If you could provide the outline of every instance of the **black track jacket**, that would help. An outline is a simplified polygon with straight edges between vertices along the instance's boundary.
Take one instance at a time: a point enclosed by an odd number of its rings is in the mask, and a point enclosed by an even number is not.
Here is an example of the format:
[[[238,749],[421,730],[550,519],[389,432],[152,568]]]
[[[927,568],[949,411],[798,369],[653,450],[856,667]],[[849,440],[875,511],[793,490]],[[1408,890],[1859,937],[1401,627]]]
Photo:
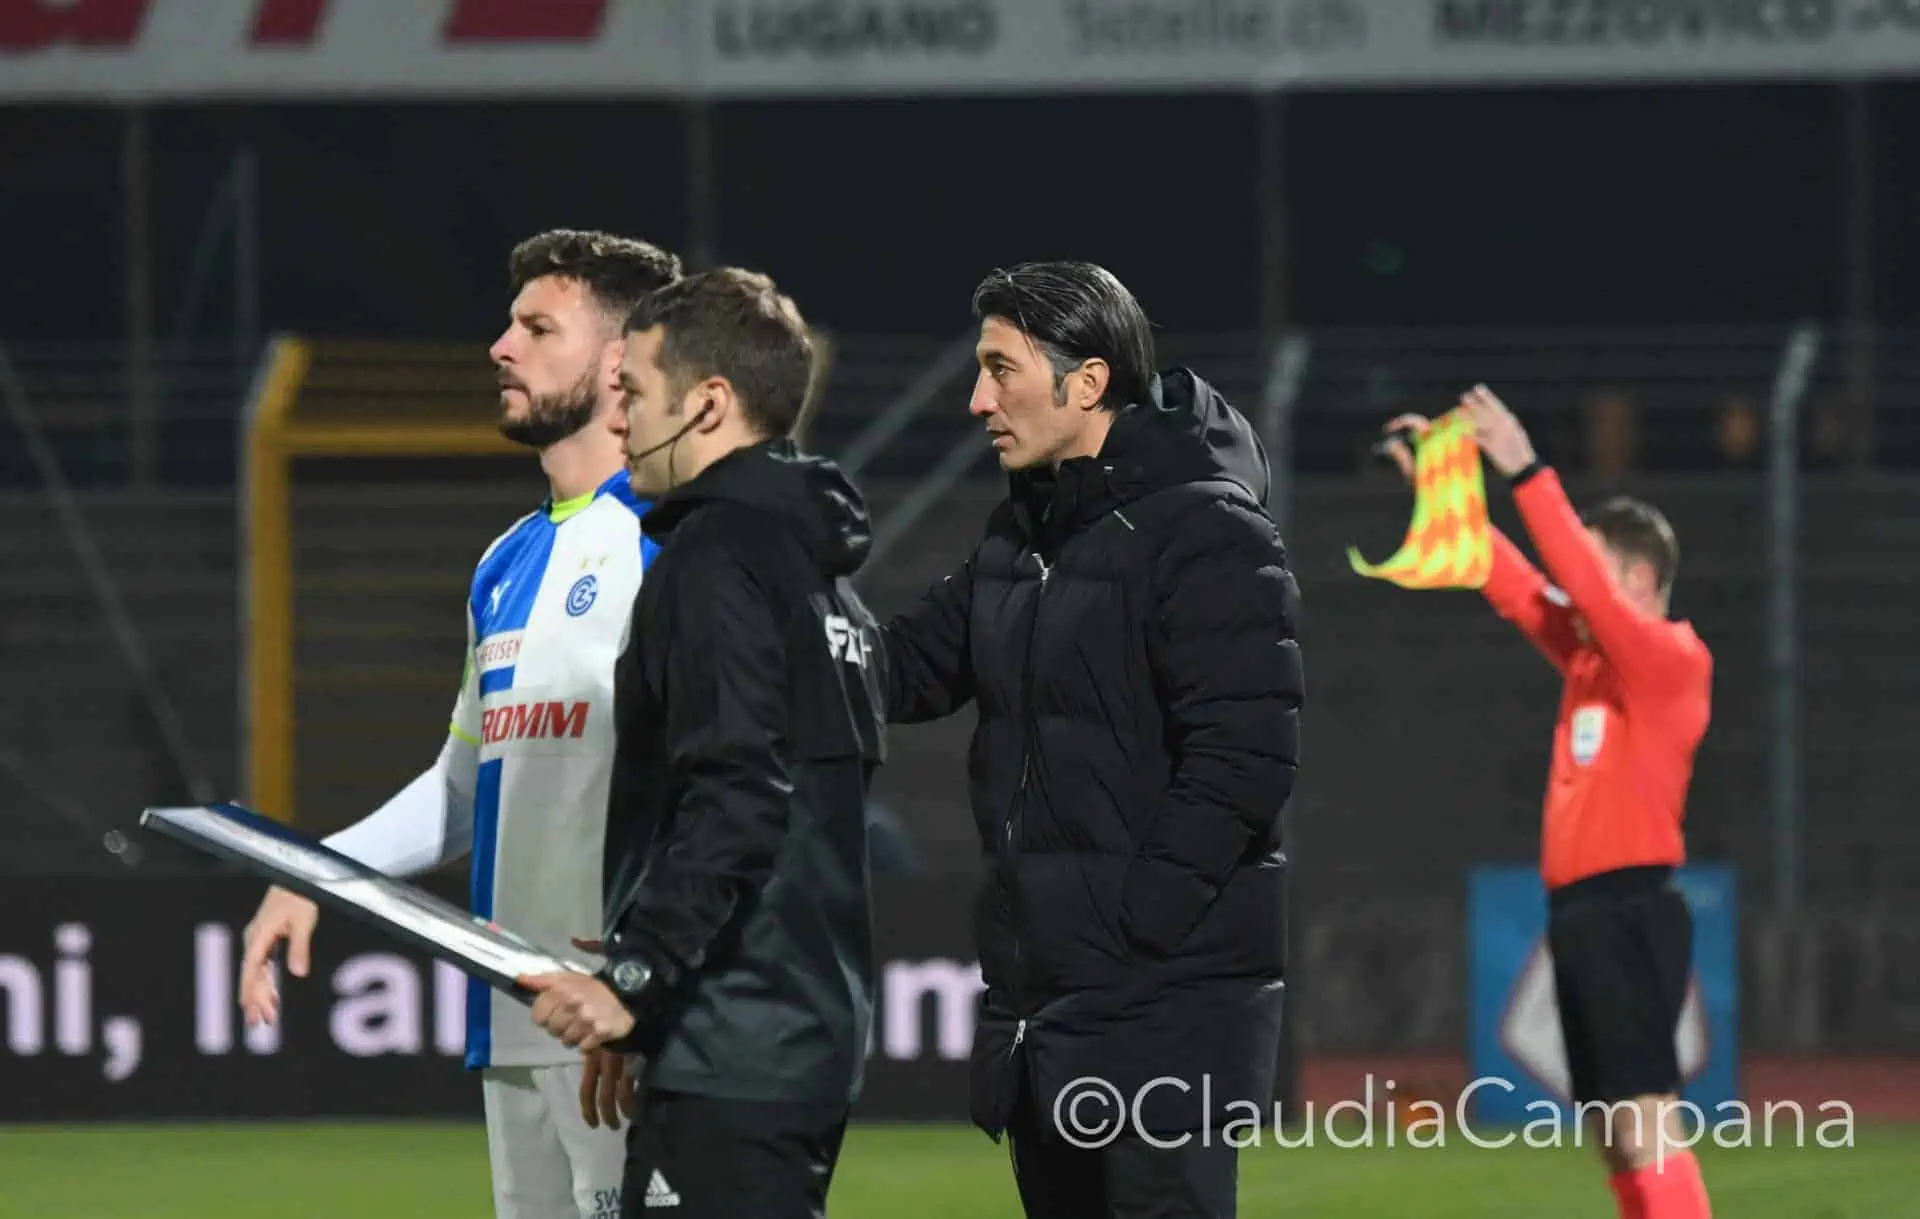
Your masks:
[[[1017,473],[972,557],[885,628],[888,719],[905,724],[948,715],[971,701],[979,715],[968,759],[971,804],[988,871],[975,916],[986,991],[973,1054],[973,1119],[997,1139],[1026,1072],[1043,1129],[1054,1124],[1056,1098],[1071,1080],[1096,1076],[1140,1109],[1140,1128],[1173,1134],[1271,1114],[1284,969],[1280,816],[1296,776],[1303,674],[1295,627],[1300,599],[1281,538],[1263,507],[1269,476],[1265,454],[1248,422],[1188,369],[1157,377],[1147,401],[1122,408],[1098,457],[1068,460],[1058,472]],[[1078,1112],[1091,1125],[1097,1102]]]
[[[606,952],[668,957],[687,975],[662,1015],[619,1047],[645,1053],[647,1086],[736,1099],[845,1103],[859,1092],[874,1002],[866,800],[885,743],[877,627],[846,579],[864,561],[870,542],[864,502],[836,467],[781,440],[738,449],[664,497],[641,519],[644,532],[662,545],[636,597],[629,640],[615,670],[616,748],[606,832]]]

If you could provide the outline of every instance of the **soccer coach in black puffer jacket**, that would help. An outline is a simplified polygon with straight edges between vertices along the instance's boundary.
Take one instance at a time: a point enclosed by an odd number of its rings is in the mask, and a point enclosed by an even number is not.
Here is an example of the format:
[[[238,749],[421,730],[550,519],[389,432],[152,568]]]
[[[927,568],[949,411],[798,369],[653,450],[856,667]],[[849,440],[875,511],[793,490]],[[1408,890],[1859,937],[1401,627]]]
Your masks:
[[[1235,1148],[1271,1122],[1284,967],[1282,812],[1296,776],[1303,673],[1295,629],[1300,600],[1282,540],[1263,506],[1270,477],[1264,452],[1247,420],[1188,369],[1155,373],[1151,331],[1138,301],[1104,268],[1064,261],[993,272],[975,291],[979,371],[970,409],[986,426],[1010,487],[973,555],[884,629],[890,723],[926,722],[973,704],[979,715],[969,754],[970,798],[987,868],[975,920],[986,990],[972,1060],[974,1121],[991,1136],[1010,1135],[1017,1183],[1027,1215],[1233,1215]]]

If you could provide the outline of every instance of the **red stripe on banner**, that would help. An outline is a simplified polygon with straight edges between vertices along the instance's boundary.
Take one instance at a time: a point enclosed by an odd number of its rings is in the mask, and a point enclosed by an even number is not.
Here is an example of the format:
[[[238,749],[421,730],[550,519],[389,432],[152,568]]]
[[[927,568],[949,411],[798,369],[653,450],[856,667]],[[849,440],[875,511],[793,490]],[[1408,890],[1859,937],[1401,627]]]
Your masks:
[[[257,9],[250,35],[251,42],[256,45],[311,45],[315,39],[329,0],[262,0]]]
[[[451,12],[444,34],[446,41],[462,43],[549,42],[592,42],[598,38],[608,4],[606,0],[458,0]]]
[[[0,50],[9,52],[42,50],[62,42],[88,46],[131,46],[137,39],[151,0],[0,0]]]

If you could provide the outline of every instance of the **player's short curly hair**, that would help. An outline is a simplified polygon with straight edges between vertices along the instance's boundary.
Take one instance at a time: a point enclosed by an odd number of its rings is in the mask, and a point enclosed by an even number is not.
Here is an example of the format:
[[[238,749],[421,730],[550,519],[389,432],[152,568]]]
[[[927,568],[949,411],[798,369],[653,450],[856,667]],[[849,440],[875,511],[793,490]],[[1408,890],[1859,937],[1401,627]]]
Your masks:
[[[532,236],[513,247],[508,263],[510,293],[517,295],[529,282],[549,275],[582,283],[601,309],[618,326],[650,292],[679,281],[684,271],[679,257],[651,243],[597,231],[555,229]]]
[[[1663,596],[1670,592],[1676,576],[1680,555],[1676,534],[1663,514],[1645,502],[1625,496],[1615,496],[1585,511],[1581,517],[1583,524],[1597,533],[1613,550],[1630,559],[1647,563],[1654,573],[1658,589]]]

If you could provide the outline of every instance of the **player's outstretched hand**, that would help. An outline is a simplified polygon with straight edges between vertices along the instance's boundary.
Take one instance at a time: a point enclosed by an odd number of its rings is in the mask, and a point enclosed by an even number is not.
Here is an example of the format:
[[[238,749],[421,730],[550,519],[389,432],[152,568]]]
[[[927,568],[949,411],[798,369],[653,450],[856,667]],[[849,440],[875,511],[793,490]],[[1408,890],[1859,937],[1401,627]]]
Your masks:
[[[619,1130],[622,1117],[632,1118],[637,1099],[637,1078],[626,1055],[604,1050],[595,1050],[584,1053],[582,1081],[579,1096],[583,1120],[591,1130],[604,1125],[611,1130]]]
[[[1409,484],[1413,482],[1415,470],[1415,459],[1411,447],[1399,433],[1410,431],[1416,440],[1423,437],[1431,427],[1430,420],[1417,414],[1408,413],[1397,416],[1386,423],[1381,430],[1386,437],[1377,447],[1377,451],[1383,453],[1395,464]]]
[[[239,978],[239,1001],[249,1027],[278,1020],[278,998],[270,962],[274,949],[284,940],[288,967],[293,976],[305,977],[309,971],[311,943],[319,914],[317,904],[287,889],[271,888],[244,932],[244,951]]]

